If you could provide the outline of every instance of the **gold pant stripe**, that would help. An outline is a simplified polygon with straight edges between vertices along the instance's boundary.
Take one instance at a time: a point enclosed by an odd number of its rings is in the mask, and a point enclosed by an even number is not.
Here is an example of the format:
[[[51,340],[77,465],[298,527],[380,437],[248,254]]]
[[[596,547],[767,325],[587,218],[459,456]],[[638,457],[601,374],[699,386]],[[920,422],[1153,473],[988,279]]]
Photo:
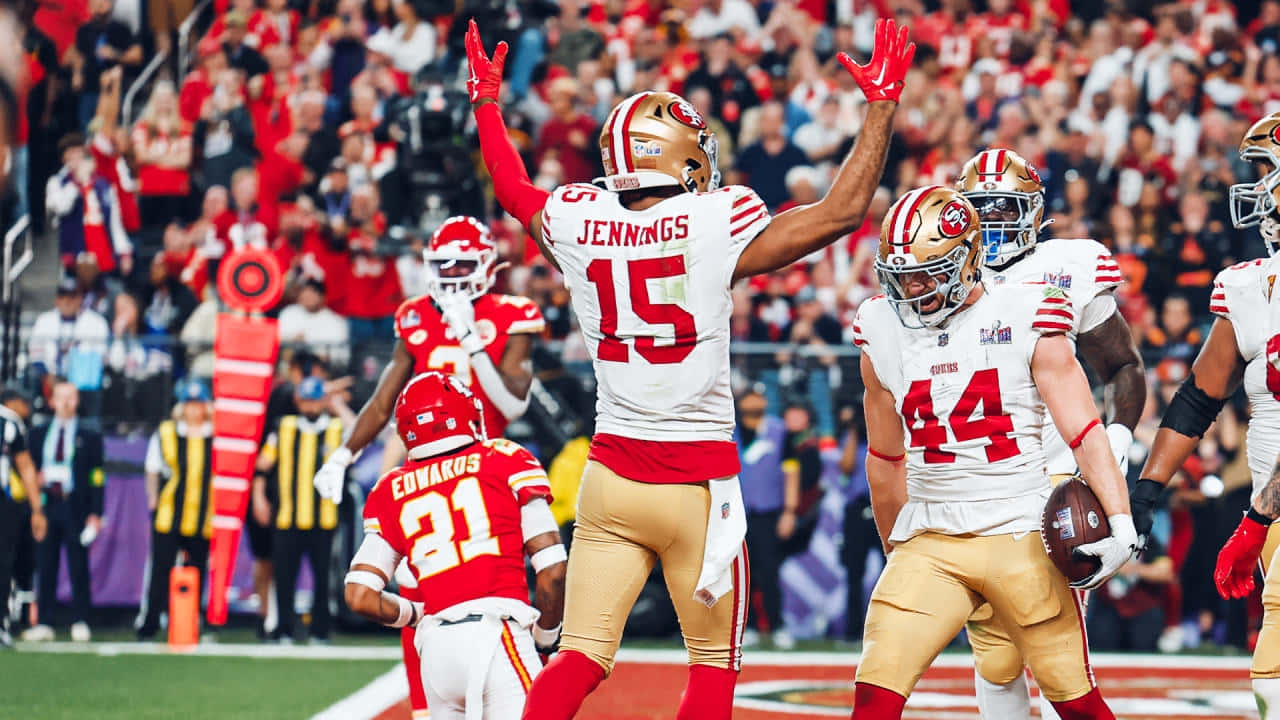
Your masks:
[[[175,509],[175,498],[177,487],[181,480],[181,470],[178,466],[178,453],[176,427],[172,421],[164,421],[157,430],[160,443],[162,457],[169,469],[169,476],[157,499],[154,524],[157,532],[166,534],[171,531]]]
[[[190,433],[186,439],[187,456],[186,461],[186,477],[183,507],[180,528],[181,533],[185,536],[193,536],[202,529],[200,512],[203,493],[204,468],[205,462],[204,453],[205,447],[204,438]]]
[[[1262,601],[1264,613],[1251,666],[1251,677],[1257,679],[1280,678],[1280,571],[1276,564],[1280,557],[1276,551],[1280,544],[1280,522],[1270,526],[1259,562],[1264,570],[1264,582],[1262,594]]]
[[[295,438],[297,427],[295,416],[285,416],[281,421],[278,433],[278,446],[280,450],[279,462],[277,467],[278,499],[277,528],[283,530],[292,527],[293,509],[293,481],[295,470]]]
[[[318,448],[318,434],[310,432],[304,432],[299,435],[297,450],[297,470],[295,478],[296,494],[296,528],[300,530],[309,530],[315,526],[315,514],[314,501],[315,497],[314,478]]]
[[[340,420],[334,419],[326,430],[325,435],[325,460],[342,444],[343,426]],[[329,499],[322,499],[320,503],[320,518],[319,522],[322,529],[328,530],[336,528],[338,520],[337,505]]]

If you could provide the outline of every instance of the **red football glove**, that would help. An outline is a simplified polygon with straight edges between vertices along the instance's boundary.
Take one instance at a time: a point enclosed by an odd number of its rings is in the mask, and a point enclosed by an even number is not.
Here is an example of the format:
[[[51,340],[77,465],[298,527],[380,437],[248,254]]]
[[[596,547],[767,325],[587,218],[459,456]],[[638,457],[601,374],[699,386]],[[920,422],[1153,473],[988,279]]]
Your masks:
[[[1257,570],[1259,557],[1267,537],[1268,526],[1261,523],[1246,515],[1223,547],[1218,556],[1214,578],[1220,595],[1226,599],[1247,597],[1254,590],[1254,575]]]
[[[475,21],[471,18],[464,40],[470,73],[466,83],[471,102],[473,106],[483,100],[497,101],[500,93],[504,64],[508,51],[508,44],[504,41],[497,43],[491,60],[486,54]]]
[[[836,56],[839,61],[854,78],[869,102],[885,101],[898,102],[904,84],[903,79],[911,64],[916,48],[915,43],[908,42],[909,30],[904,25],[899,32],[894,19],[880,19],[876,25],[876,37],[871,58],[866,65],[858,65],[848,54],[841,52]]]

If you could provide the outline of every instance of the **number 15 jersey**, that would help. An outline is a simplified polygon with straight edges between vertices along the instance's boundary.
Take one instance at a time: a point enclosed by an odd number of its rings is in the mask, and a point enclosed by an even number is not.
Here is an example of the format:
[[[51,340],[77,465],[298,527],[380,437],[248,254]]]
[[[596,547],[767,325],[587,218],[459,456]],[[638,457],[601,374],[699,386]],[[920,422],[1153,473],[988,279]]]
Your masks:
[[[1061,289],[1044,284],[988,286],[978,301],[954,314],[942,328],[906,329],[883,295],[864,301],[854,325],[855,343],[869,356],[878,379],[892,395],[904,425],[907,450],[907,502],[897,519],[889,540],[900,543],[921,532],[986,535],[1035,531],[1050,491],[1041,436],[1048,415],[1032,376],[1030,363],[1040,336],[1070,332],[1074,322],[1073,306]]]
[[[685,443],[703,441],[731,444],[735,419],[730,380],[730,285],[740,254],[771,220],[763,201],[748,187],[732,186],[708,193],[681,193],[644,210],[632,211],[621,204],[618,195],[590,185],[575,184],[558,187],[544,207],[542,221],[544,243],[561,267],[593,363],[598,385],[596,432],[635,440]],[[733,467],[699,480],[736,474],[736,452],[730,449]],[[630,476],[622,468],[612,467],[619,475]]]

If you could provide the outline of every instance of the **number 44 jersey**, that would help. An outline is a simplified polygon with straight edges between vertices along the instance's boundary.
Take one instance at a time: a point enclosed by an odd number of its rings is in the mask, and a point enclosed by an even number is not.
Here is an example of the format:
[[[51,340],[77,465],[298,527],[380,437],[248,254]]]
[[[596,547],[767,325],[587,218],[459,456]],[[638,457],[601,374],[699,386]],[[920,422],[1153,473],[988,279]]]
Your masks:
[[[508,598],[527,604],[529,595],[525,572],[521,508],[539,497],[551,503],[550,487],[543,467],[526,449],[505,439],[493,439],[423,460],[411,460],[383,476],[370,492],[364,511],[364,531],[380,535],[398,554],[406,557],[429,615],[459,603],[484,598]]]
[[[622,205],[617,194],[590,185],[574,184],[558,187],[544,207],[542,219],[543,241],[561,268],[598,378],[597,433],[649,441],[731,441],[735,418],[730,384],[729,341],[732,306],[730,285],[740,254],[770,222],[768,210],[753,190],[737,185],[706,193],[682,193],[635,212]]]
[[[1047,411],[1030,372],[1032,356],[1040,336],[1070,332],[1074,317],[1071,303],[1060,288],[1042,284],[988,285],[979,300],[952,315],[942,328],[905,329],[888,300],[880,295],[861,304],[854,326],[855,342],[869,357],[878,379],[892,395],[904,425],[907,450],[907,504],[897,518],[890,540],[898,543],[922,532],[986,535],[1038,531],[1042,510],[1050,492],[1041,437]]]

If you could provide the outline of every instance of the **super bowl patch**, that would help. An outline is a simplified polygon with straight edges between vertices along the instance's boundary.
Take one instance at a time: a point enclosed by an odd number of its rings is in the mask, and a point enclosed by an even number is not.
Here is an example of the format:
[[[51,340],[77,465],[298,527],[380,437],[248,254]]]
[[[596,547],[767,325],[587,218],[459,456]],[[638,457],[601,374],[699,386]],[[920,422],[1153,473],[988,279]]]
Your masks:
[[[1075,535],[1072,517],[1072,513],[1070,508],[1062,508],[1056,511],[1057,524],[1060,534],[1060,539],[1065,540],[1073,539]]]

